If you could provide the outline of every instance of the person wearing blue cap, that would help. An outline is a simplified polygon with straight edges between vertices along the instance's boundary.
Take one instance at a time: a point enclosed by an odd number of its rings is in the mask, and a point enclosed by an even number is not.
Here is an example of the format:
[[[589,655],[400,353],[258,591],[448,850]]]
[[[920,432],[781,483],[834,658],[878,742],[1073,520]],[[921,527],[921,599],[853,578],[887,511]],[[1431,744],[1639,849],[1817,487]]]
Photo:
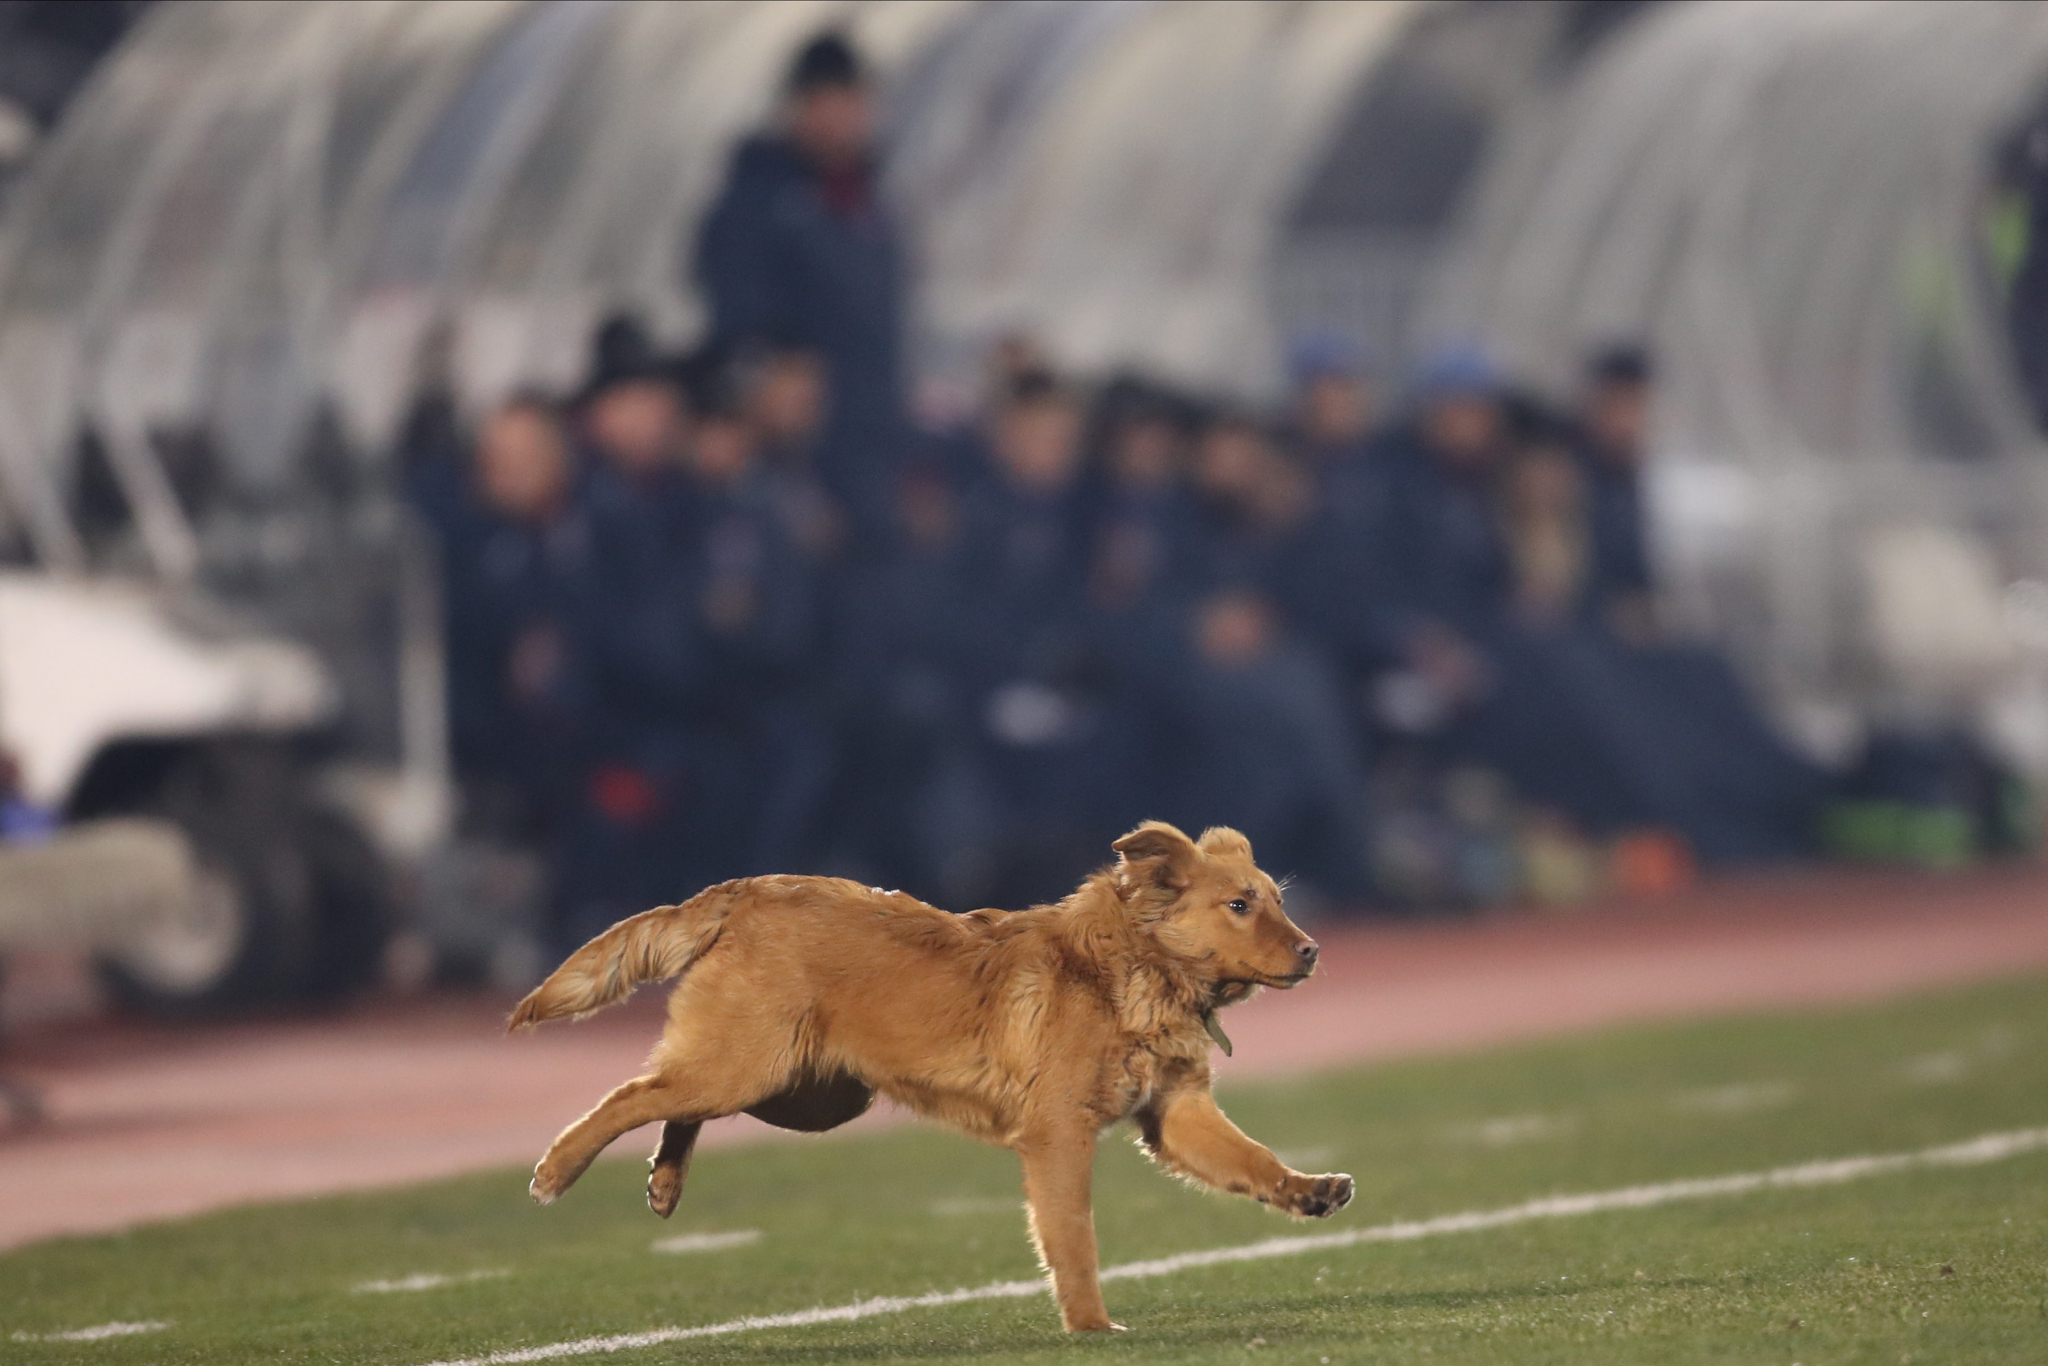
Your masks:
[[[1454,709],[1475,700],[1484,690],[1484,666],[1477,649],[1506,595],[1507,564],[1495,510],[1495,477],[1508,445],[1501,374],[1480,349],[1457,345],[1431,354],[1417,371],[1412,417],[1388,436],[1382,457],[1391,465],[1387,557],[1389,587],[1403,607],[1397,640],[1386,642],[1439,691],[1445,707]]]
[[[1516,620],[1517,563],[1508,540],[1502,485],[1517,445],[1516,418],[1526,427],[1528,405],[1509,393],[1504,378],[1482,350],[1461,345],[1434,352],[1417,370],[1412,413],[1385,441],[1383,457],[1393,470],[1382,571],[1391,605],[1370,619],[1376,635],[1354,649],[1369,677],[1380,727],[1421,746],[1440,762],[1477,763],[1507,776],[1524,795],[1565,805],[1575,817],[1610,821],[1615,784],[1600,763],[1601,751],[1579,712],[1557,686],[1542,644]]]
[[[1374,438],[1376,397],[1366,348],[1341,333],[1323,331],[1301,334],[1290,347],[1291,443],[1298,462],[1315,480],[1315,524],[1308,536],[1312,584],[1299,605],[1311,627],[1333,647],[1341,668],[1360,677],[1386,664],[1387,532],[1393,470],[1383,441]]]
[[[1334,464],[1360,453],[1368,441],[1375,419],[1376,399],[1367,349],[1342,333],[1310,331],[1296,338],[1289,350],[1289,373],[1292,390],[1292,425],[1299,454],[1315,464]]]

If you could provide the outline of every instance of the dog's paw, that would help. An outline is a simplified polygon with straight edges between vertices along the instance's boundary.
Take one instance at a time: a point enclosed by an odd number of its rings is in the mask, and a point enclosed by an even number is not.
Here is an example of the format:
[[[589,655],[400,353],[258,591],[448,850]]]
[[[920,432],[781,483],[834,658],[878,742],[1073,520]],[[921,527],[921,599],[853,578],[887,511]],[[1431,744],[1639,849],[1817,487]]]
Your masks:
[[[1118,1333],[1128,1331],[1124,1325],[1113,1322],[1105,1314],[1099,1318],[1071,1319],[1064,1322],[1063,1326],[1066,1331],[1075,1333],[1092,1332]]]
[[[529,1186],[530,1195],[538,1205],[551,1205],[561,1194],[567,1183],[560,1179],[559,1174],[550,1172],[547,1162],[543,1161],[536,1169]]]
[[[651,1210],[664,1219],[670,1217],[677,1206],[684,1183],[684,1173],[679,1167],[668,1164],[656,1164],[650,1172],[647,1185],[647,1201]]]
[[[1346,1174],[1329,1174],[1314,1177],[1302,1176],[1291,1177],[1283,1187],[1280,1205],[1286,1211],[1299,1217],[1314,1218],[1327,1217],[1350,1203],[1355,1192],[1353,1177]]]

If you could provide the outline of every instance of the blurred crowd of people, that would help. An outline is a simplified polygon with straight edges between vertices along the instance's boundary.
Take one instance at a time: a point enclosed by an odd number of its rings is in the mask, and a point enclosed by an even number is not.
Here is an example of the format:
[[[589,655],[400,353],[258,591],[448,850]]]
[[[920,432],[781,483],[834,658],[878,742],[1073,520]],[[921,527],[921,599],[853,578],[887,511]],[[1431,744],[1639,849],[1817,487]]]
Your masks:
[[[1592,357],[1572,412],[1531,401],[1471,347],[1437,353],[1384,408],[1367,357],[1331,335],[1295,347],[1290,399],[1273,413],[1128,377],[1087,389],[1056,373],[1022,337],[994,348],[981,412],[941,428],[906,419],[898,354],[901,252],[876,194],[866,79],[851,48],[827,35],[798,56],[781,124],[744,144],[689,259],[714,318],[710,343],[685,360],[660,356],[628,318],[606,325],[586,387],[570,399],[518,394],[465,435],[445,394],[423,399],[403,440],[412,497],[443,548],[454,746],[473,816],[551,848],[562,941],[730,875],[821,870],[906,889],[961,909],[1062,895],[1119,831],[1146,817],[1244,829],[1265,864],[1334,907],[1487,901],[1576,876],[1593,848],[1648,882],[1679,880],[1693,861],[1767,860],[1799,850],[1821,779],[1773,738],[1722,661],[1659,633],[1645,541],[1640,472],[1654,383],[1650,356],[1623,346]]]

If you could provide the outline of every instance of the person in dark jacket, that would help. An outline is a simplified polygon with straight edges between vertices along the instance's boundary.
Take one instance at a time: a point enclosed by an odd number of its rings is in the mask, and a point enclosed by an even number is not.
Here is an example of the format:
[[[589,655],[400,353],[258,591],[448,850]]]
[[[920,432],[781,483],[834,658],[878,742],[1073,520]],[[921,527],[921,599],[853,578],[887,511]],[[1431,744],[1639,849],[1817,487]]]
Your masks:
[[[985,661],[984,627],[963,569],[965,555],[959,497],[948,470],[936,460],[907,463],[899,477],[894,535],[885,554],[853,565],[835,674],[845,753],[838,814],[850,831],[864,875],[940,903],[973,897],[979,877],[973,862],[992,841],[997,818],[976,766],[979,725],[977,683]]]
[[[706,860],[696,880],[786,871],[807,866],[816,820],[833,774],[832,744],[824,715],[824,680],[817,670],[822,638],[818,622],[818,578],[776,500],[760,461],[761,434],[746,408],[744,385],[732,370],[713,370],[697,387],[697,428],[686,461],[690,514],[680,583],[706,649],[706,675],[691,727],[700,773],[691,805],[696,830],[686,830]],[[722,865],[723,842],[711,835],[720,821],[744,812],[730,839],[737,858]]]
[[[1619,345],[1601,351],[1589,362],[1581,415],[1579,446],[1586,478],[1594,589],[1607,624],[1624,638],[1642,638],[1652,629],[1651,573],[1642,486],[1644,458],[1648,440],[1653,377],[1648,353],[1636,346]]]
[[[815,571],[828,571],[843,562],[848,547],[846,515],[819,473],[819,450],[830,402],[824,362],[817,354],[804,348],[783,346],[737,365],[747,414],[759,436],[759,470],[767,496],[797,547]]]
[[[566,816],[557,857],[557,948],[569,949],[617,919],[679,896],[670,865],[670,828],[678,799],[679,743],[672,715],[673,678],[693,667],[696,643],[665,608],[662,596],[679,545],[684,491],[680,462],[688,430],[688,410],[673,373],[654,358],[635,328],[615,319],[600,331],[592,376],[575,405],[580,474],[577,503],[587,542],[580,574],[585,588],[573,630],[591,698],[580,766],[563,793]]]
[[[1738,861],[1788,852],[1795,837],[1799,765],[1770,738],[1722,662],[1707,652],[1661,644],[1652,637],[1638,504],[1610,502],[1606,527],[1587,460],[1572,448],[1572,427],[1531,400],[1522,400],[1494,482],[1489,573],[1500,572],[1500,596],[1491,613],[1468,611],[1461,629],[1485,665],[1485,686],[1460,719],[1456,740],[1476,757],[1510,775],[1526,800],[1565,816],[1583,833],[1604,837],[1648,833],[1677,837],[1708,863]]]
[[[952,900],[1016,905],[1055,896],[1093,860],[1090,849],[1128,807],[1129,771],[1122,735],[1112,720],[1113,699],[1086,613],[1088,491],[1082,469],[1082,411],[1076,394],[1049,374],[1022,374],[998,400],[975,444],[980,466],[961,499],[960,577],[969,627],[966,688],[975,731],[971,756],[938,776],[952,791],[946,802]]]
[[[1292,388],[1291,443],[1297,455],[1312,467],[1337,469],[1369,454],[1376,423],[1376,395],[1363,348],[1336,333],[1311,333],[1298,338],[1290,348],[1289,365]]]
[[[563,419],[553,404],[538,396],[517,396],[485,420],[470,453],[462,515],[448,526],[442,542],[451,741],[457,772],[464,784],[464,824],[480,833],[529,841],[548,851],[553,877],[548,930],[551,947],[572,947],[619,914],[640,888],[615,886],[602,861],[586,857],[589,767],[600,742],[604,711],[587,627],[602,599],[593,570],[593,538]]]
[[[803,689],[816,647],[808,569],[761,488],[756,460],[758,440],[729,367],[699,366],[688,406],[690,421],[679,442],[655,445],[637,482],[615,470],[606,485],[614,494],[592,521],[602,532],[606,590],[588,625],[608,697],[609,773],[622,794],[629,774],[647,797],[625,816],[649,833],[649,872],[669,899],[725,878],[801,867],[804,837],[830,762]]]
[[[1102,401],[1091,500],[1095,504],[1089,526],[1088,598],[1092,609],[1123,630],[1140,629],[1140,619],[1191,587],[1196,510],[1187,487],[1188,417],[1168,395],[1128,381],[1113,387]]]
[[[1186,558],[1192,571],[1171,664],[1155,675],[1172,728],[1164,748],[1166,809],[1189,825],[1227,824],[1246,831],[1269,864],[1295,872],[1314,893],[1356,906],[1366,897],[1365,773],[1361,737],[1342,703],[1339,679],[1318,630],[1324,588],[1316,484],[1310,472],[1279,451],[1266,428],[1247,413],[1224,411],[1206,423],[1194,452],[1194,552]]]
[[[1389,643],[1405,673],[1416,680],[1415,724],[1430,724],[1425,715],[1442,718],[1477,704],[1490,688],[1486,645],[1508,591],[1509,569],[1495,510],[1499,472],[1509,446],[1500,375],[1483,353],[1451,348],[1428,359],[1416,381],[1414,414],[1387,434],[1378,457],[1387,465],[1391,482],[1386,523],[1388,589],[1396,604]]]
[[[1655,820],[1680,830],[1705,861],[1719,863],[1778,860],[1804,852],[1828,778],[1778,738],[1724,656],[1706,647],[1673,639],[1661,628],[1656,611],[1643,482],[1655,381],[1649,355],[1638,346],[1608,347],[1590,360],[1579,422],[1577,515],[1585,548],[1583,628],[1558,647],[1558,668],[1597,727],[1613,766]],[[1571,480],[1558,451],[1560,487]]]
[[[622,354],[617,346],[600,349],[598,370],[577,405],[585,475],[582,499],[592,531],[592,565],[600,601],[584,627],[594,644],[593,659],[603,693],[611,763],[628,768],[650,757],[650,737],[670,730],[678,692],[700,666],[700,644],[686,622],[671,609],[670,591],[680,557],[685,554],[689,492],[682,461],[691,436],[688,402],[674,371],[640,350]],[[661,787],[660,775],[643,772],[638,778],[653,791]]]
[[[474,507],[467,463],[468,438],[455,391],[454,362],[455,328],[445,317],[428,324],[414,359],[414,391],[393,446],[393,464],[408,502],[434,535],[444,540],[456,535]]]
[[[879,197],[872,89],[858,55],[842,35],[827,32],[806,43],[789,69],[780,124],[741,143],[695,245],[694,272],[710,307],[714,341],[730,353],[789,346],[808,350],[824,362],[831,401],[817,453],[820,473],[853,520],[856,535],[871,540],[886,536],[894,490],[893,468],[907,437],[900,355],[902,268],[897,231]]]
[[[451,739],[457,770],[468,779],[511,784],[543,819],[565,781],[578,742],[583,700],[574,657],[577,619],[583,606],[589,547],[588,529],[577,503],[565,432],[553,406],[539,397],[518,396],[490,415],[471,452],[466,514],[452,528],[443,548]]]
[[[1390,665],[1374,680],[1370,695],[1381,728],[1419,747],[1441,765],[1473,764],[1507,776],[1523,797],[1542,806],[1564,810],[1581,825],[1602,829],[1627,825],[1635,817],[1618,780],[1599,763],[1600,750],[1541,638],[1523,618],[1522,564],[1509,506],[1518,442],[1504,379],[1483,352],[1459,346],[1428,357],[1417,378],[1413,413],[1386,437],[1379,458],[1388,463],[1392,481],[1387,518],[1386,588],[1390,603],[1379,628]]]

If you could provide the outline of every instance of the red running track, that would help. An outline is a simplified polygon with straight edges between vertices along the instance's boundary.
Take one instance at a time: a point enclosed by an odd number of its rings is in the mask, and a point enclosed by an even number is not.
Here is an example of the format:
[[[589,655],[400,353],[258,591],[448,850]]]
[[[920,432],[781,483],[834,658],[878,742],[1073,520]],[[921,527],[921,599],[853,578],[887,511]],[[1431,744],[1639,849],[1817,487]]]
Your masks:
[[[116,1022],[20,1035],[9,1050],[9,1070],[43,1085],[51,1119],[41,1128],[0,1138],[0,1247],[192,1214],[223,1206],[393,1185],[536,1160],[559,1128],[636,1070],[659,1028],[659,995],[651,994],[590,1021],[509,1039],[498,1028],[510,1001],[475,996],[373,1001],[333,1017],[174,1029]],[[1827,871],[1718,883],[1672,901],[1558,913],[1509,912],[1470,921],[1322,928],[1323,968],[1304,988],[1265,996],[1230,1013],[1236,1056],[1220,1066],[1226,1077],[1269,1075],[1357,1062],[1460,1051],[1632,1022],[1849,1002],[2048,968],[2048,872],[2034,865],[1945,877]],[[706,1141],[731,1144],[777,1133],[743,1118],[714,1125]],[[638,1155],[652,1143],[631,1135],[615,1150]]]

